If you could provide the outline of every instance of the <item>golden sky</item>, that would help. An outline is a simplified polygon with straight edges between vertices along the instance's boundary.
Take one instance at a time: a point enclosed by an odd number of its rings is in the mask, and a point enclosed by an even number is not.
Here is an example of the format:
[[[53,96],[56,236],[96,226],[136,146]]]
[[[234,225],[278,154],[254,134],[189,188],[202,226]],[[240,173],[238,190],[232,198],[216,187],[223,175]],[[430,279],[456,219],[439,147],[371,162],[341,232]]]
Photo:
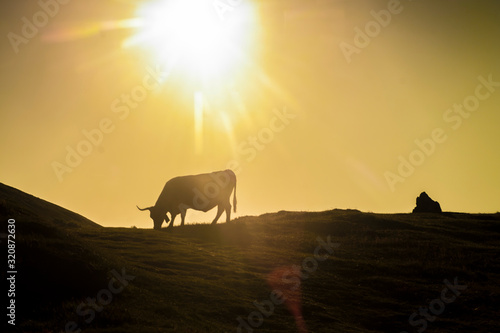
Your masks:
[[[201,0],[165,1],[89,0],[26,0],[1,3],[1,101],[0,181],[79,213],[105,226],[152,227],[150,218],[134,206],[153,206],[165,182],[173,177],[232,168],[237,174],[238,216],[285,210],[319,210],[349,208],[375,212],[410,212],[419,193],[425,191],[447,211],[492,212],[500,211],[500,7],[497,1],[392,0],[388,1],[299,0],[291,1]],[[202,213],[188,210],[187,221],[211,221],[216,212]]]

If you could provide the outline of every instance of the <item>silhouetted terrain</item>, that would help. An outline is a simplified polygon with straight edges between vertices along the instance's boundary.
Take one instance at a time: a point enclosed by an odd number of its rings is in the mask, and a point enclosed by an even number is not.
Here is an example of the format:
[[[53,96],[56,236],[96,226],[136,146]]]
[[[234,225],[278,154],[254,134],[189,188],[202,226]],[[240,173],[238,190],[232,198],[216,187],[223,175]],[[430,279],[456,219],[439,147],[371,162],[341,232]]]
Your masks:
[[[183,226],[160,230],[127,228],[104,228],[79,215],[0,183],[0,212],[4,235],[7,218],[16,219],[17,280],[16,285],[16,329],[20,332],[64,332],[69,321],[68,331],[101,332],[237,332],[238,316],[248,322],[248,316],[257,310],[254,301],[262,302],[270,299],[271,288],[267,281],[270,274],[278,269],[306,263],[301,280],[301,309],[309,332],[415,332],[426,324],[426,332],[497,332],[500,322],[500,214],[375,214],[349,210],[334,210],[322,212],[281,212],[253,217],[241,217],[228,224]],[[253,332],[297,332],[295,321],[285,305],[276,305],[271,313],[264,313],[262,322]],[[325,261],[312,261],[319,238],[325,240],[340,244]],[[455,296],[449,289],[443,299],[444,280],[464,286]],[[420,315],[413,318],[413,327],[408,318],[420,308],[427,310],[429,321]],[[127,282],[118,283],[117,274],[128,276]],[[107,304],[88,305],[94,298]],[[427,309],[434,306],[435,316]]]

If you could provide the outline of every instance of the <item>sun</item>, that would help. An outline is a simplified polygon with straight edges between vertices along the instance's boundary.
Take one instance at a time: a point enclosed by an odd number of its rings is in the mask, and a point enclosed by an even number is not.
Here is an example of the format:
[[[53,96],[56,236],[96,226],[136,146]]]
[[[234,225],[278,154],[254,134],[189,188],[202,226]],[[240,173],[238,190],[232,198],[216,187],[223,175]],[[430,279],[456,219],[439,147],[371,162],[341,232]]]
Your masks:
[[[258,57],[260,33],[258,9],[254,2],[237,0],[144,0],[137,8],[134,17],[134,27],[132,33],[123,43],[123,47],[140,49],[147,59],[148,63],[160,67],[164,74],[163,82],[175,85],[178,89],[193,92],[194,150],[197,155],[203,153],[204,140],[207,134],[222,130],[226,133],[229,141],[234,145],[233,123],[247,112],[239,98],[233,93],[237,89],[246,89],[248,77],[254,74]],[[209,113],[212,119],[221,119],[222,128],[215,128],[212,123],[209,127],[204,120]]]
[[[255,30],[252,11],[248,4],[240,4],[234,7],[227,6],[223,14],[215,5],[217,1],[207,0],[154,0],[143,3],[137,10],[137,15],[142,22],[134,35],[125,42],[127,46],[134,44],[141,46],[148,52],[155,62],[168,70],[177,69],[192,77],[204,80],[211,79],[221,79],[235,71],[244,64],[250,53],[249,44],[251,44],[252,34]]]

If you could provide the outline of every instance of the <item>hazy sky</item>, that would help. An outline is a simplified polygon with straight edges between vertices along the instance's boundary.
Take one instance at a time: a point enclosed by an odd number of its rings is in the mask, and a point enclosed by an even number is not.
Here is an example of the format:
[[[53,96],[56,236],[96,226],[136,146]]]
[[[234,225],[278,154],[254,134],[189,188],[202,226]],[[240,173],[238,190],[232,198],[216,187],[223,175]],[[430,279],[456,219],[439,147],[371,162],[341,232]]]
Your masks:
[[[374,212],[408,212],[413,209],[416,196],[424,190],[447,211],[495,212],[500,210],[500,5],[499,1],[442,1],[438,0],[366,1],[349,0],[243,1],[224,12],[225,33],[234,43],[232,50],[215,56],[226,69],[225,73],[200,79],[190,57],[184,54],[170,67],[158,60],[158,44],[167,53],[178,44],[208,54],[220,48],[211,38],[206,50],[190,43],[191,29],[179,26],[173,39],[155,36],[143,27],[152,20],[141,16],[150,1],[102,0],[44,0],[46,10],[36,1],[19,0],[1,3],[1,104],[0,181],[84,215],[104,226],[153,227],[148,215],[134,207],[153,205],[166,181],[174,176],[214,171],[233,166],[237,174],[238,216],[285,210],[322,210],[347,207]],[[216,18],[219,13],[208,0],[201,7],[193,6],[193,18],[208,11]],[[187,221],[211,221],[216,211],[204,214],[188,211]],[[196,114],[194,98],[196,91],[206,106]],[[242,26],[247,35],[236,35]],[[152,10],[162,17],[163,10]]]

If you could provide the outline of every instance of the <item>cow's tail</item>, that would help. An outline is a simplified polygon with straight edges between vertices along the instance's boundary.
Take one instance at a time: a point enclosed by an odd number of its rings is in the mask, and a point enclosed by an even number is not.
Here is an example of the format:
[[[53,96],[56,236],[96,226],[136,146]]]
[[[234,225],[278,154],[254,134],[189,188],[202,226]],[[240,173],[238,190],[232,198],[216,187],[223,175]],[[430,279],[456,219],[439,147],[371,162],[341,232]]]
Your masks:
[[[236,176],[234,179],[235,182],[234,185],[233,202],[233,211],[236,212],[237,207],[236,190]]]

